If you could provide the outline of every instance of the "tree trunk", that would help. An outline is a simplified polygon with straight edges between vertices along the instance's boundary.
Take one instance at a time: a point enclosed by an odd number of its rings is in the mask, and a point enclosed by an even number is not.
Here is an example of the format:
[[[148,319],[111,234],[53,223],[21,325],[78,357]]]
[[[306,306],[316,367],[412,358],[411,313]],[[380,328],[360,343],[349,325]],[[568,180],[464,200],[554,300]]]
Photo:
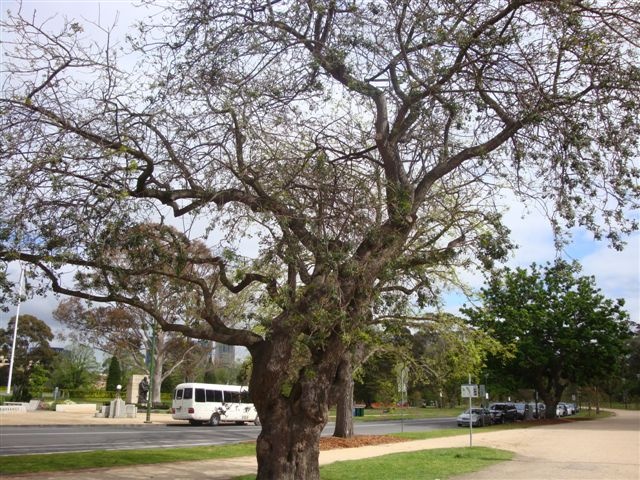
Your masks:
[[[560,401],[565,387],[558,382],[555,382],[555,386],[550,390],[544,388],[542,383],[539,383],[538,386],[543,388],[538,388],[539,394],[546,406],[545,413],[545,418],[549,419],[553,419],[557,418],[557,405]]]
[[[333,388],[335,392],[334,398],[336,406],[336,421],[333,436],[343,438],[350,438],[354,435],[353,416],[353,408],[354,402],[353,395],[354,391],[353,370],[352,360],[350,355],[346,355],[342,362],[340,363]]]
[[[157,357],[156,363],[154,367],[153,382],[153,386],[151,396],[152,406],[158,404],[162,403],[161,398],[161,387],[163,374],[164,364],[164,358]]]
[[[258,465],[257,480],[319,480],[319,442],[321,433],[326,423],[316,421],[303,415],[295,415],[293,419],[286,413],[288,409],[284,404],[280,411],[271,411],[269,415],[261,417],[262,430],[257,440],[256,450]]]
[[[162,403],[161,400],[161,387],[166,355],[166,347],[167,333],[158,328],[157,327],[155,335],[154,357],[152,389],[150,393],[149,400],[152,406]]]
[[[310,359],[294,372],[290,364],[293,347],[290,332],[276,332],[269,339],[249,348],[253,359],[253,366],[250,383],[253,401],[258,412],[262,428],[256,444],[256,453],[258,465],[257,480],[319,480],[319,444],[321,433],[327,422],[331,389],[336,377],[339,363],[344,354],[344,347],[338,335],[333,335],[320,346],[309,350]]]

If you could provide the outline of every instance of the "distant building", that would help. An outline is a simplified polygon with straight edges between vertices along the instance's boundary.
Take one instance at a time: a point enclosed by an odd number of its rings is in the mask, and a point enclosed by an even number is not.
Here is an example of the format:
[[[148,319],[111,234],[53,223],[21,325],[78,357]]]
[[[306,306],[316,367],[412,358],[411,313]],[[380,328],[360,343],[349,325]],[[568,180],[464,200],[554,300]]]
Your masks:
[[[235,346],[230,345],[226,345],[218,342],[213,342],[213,349],[211,359],[212,363],[216,366],[231,366],[235,365]]]

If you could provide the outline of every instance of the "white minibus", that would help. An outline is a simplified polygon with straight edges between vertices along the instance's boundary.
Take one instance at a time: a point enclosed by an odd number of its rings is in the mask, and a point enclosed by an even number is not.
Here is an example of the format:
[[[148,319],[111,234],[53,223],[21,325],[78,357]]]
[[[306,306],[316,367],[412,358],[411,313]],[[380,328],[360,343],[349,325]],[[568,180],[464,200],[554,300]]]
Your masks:
[[[213,426],[217,426],[222,422],[233,422],[240,424],[251,422],[256,425],[260,424],[256,409],[249,400],[248,389],[244,386],[200,383],[181,383],[175,388],[171,408],[173,420],[188,420],[190,424],[195,425],[206,423]]]

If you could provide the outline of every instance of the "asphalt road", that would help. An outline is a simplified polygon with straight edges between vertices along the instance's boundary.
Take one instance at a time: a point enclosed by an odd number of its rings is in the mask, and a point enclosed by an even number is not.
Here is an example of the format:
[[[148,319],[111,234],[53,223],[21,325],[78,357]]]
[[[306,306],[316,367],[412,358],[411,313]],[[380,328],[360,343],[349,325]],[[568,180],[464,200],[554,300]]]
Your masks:
[[[260,432],[260,427],[253,426],[223,425],[217,427],[181,425],[147,424],[149,425],[132,425],[104,426],[96,425],[74,426],[1,426],[0,431],[0,455],[129,449],[217,445],[255,440]],[[355,434],[364,435],[385,434],[403,431],[422,431],[456,427],[456,418],[442,418],[399,421],[357,422],[355,426]],[[331,423],[325,428],[324,435],[331,435],[335,426]]]

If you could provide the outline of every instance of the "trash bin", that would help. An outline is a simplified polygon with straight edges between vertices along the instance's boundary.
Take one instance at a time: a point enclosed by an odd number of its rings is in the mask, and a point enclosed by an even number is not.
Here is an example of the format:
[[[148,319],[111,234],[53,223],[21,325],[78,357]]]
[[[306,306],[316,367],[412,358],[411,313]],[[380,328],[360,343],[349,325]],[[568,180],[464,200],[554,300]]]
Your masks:
[[[364,415],[364,407],[355,407],[354,410],[354,416],[357,417],[363,417]]]

